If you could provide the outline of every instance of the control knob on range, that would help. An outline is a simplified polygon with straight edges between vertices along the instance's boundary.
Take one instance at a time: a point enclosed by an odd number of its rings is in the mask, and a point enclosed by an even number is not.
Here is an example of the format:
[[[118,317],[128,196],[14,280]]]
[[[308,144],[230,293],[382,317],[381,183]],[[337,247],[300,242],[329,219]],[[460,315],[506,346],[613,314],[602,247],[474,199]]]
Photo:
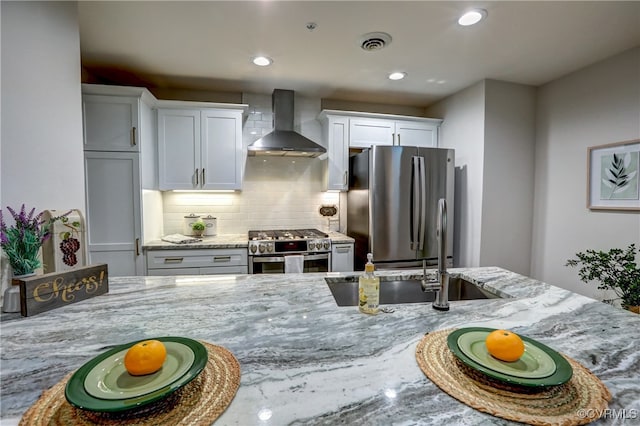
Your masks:
[[[330,247],[330,243],[331,242],[327,241],[325,242],[324,243],[324,248],[328,250]]]
[[[250,251],[253,253],[255,253],[257,250],[259,248],[255,245],[251,245],[250,247]]]
[[[267,248],[267,252],[271,253],[272,252],[273,252],[274,247],[273,243],[268,243]]]
[[[313,250],[315,248],[316,244],[314,242],[310,242],[308,245],[309,250]]]
[[[265,244],[261,243],[259,245],[259,251],[260,253],[264,253],[265,251]]]

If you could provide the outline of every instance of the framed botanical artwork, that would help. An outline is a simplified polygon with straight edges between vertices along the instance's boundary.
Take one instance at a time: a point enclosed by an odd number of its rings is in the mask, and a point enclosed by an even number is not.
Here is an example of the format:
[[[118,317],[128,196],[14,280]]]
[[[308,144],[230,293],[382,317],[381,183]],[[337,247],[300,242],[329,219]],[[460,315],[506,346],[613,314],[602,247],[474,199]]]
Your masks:
[[[587,162],[588,174],[588,181],[587,208],[594,210],[633,210],[640,211],[640,139],[592,147],[588,148]]]

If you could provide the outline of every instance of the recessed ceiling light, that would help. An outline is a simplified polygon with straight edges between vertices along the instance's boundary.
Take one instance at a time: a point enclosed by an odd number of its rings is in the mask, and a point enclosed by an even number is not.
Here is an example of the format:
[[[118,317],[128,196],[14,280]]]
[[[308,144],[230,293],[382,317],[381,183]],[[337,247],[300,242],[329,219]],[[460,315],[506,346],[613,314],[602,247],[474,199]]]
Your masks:
[[[391,80],[400,80],[406,77],[407,74],[403,72],[394,72],[390,74],[389,74],[388,78]]]
[[[468,11],[461,16],[458,20],[458,24],[462,26],[468,26],[473,25],[479,22],[484,19],[487,15],[487,11],[483,9],[474,9],[469,11]]]
[[[273,63],[273,61],[271,58],[264,56],[259,56],[252,58],[252,60],[253,64],[260,66],[267,66]]]

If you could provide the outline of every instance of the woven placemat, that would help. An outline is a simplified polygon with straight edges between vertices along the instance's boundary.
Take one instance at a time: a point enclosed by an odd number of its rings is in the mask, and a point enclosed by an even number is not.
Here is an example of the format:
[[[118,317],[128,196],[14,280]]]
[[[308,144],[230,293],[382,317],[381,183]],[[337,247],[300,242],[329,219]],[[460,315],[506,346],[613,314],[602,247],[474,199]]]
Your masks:
[[[455,329],[449,329],[429,333],[419,342],[416,351],[416,358],[420,368],[428,378],[449,395],[478,410],[501,418],[534,425],[560,425],[565,426],[586,424],[595,420],[603,414],[611,398],[611,394],[603,383],[587,369],[576,361],[563,355],[573,368],[573,377],[563,385],[536,389],[506,385],[493,380],[484,374],[478,373],[458,361],[447,345],[447,337]]]
[[[72,406],[66,401],[64,392],[67,382],[73,373],[68,375],[47,391],[24,413],[19,425],[29,426],[76,425],[131,425],[150,426],[186,424],[191,425],[209,425],[222,414],[234,398],[240,383],[240,367],[236,358],[225,348],[201,341],[208,351],[208,360],[202,372],[191,382],[165,399],[141,408],[119,413],[98,413],[80,410]]]

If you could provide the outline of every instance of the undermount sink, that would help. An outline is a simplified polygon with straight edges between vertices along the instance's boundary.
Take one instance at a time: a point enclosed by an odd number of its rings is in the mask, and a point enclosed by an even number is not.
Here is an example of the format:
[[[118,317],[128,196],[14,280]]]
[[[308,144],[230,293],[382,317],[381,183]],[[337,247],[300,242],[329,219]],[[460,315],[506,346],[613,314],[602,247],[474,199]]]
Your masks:
[[[435,291],[422,292],[421,279],[399,279],[393,276],[380,276],[380,304],[391,304],[410,303],[433,302],[436,295]],[[358,275],[342,277],[326,277],[326,281],[338,306],[358,306]],[[492,299],[501,297],[489,292],[460,277],[449,277],[449,301],[485,299]]]

